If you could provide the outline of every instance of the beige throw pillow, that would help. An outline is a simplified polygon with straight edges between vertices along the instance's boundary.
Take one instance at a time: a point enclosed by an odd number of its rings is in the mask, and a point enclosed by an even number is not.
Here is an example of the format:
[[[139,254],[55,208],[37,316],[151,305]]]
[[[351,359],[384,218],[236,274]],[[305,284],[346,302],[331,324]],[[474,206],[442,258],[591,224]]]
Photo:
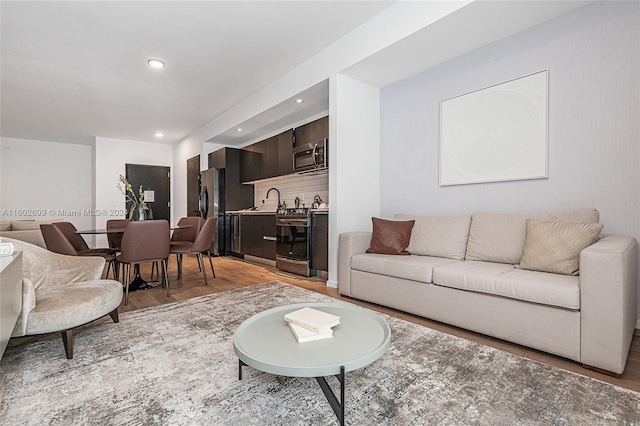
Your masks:
[[[520,263],[517,268],[568,275],[578,275],[579,269],[579,257],[582,250],[595,242],[603,228],[602,224],[569,223],[553,221],[544,221],[536,219],[526,219],[526,235],[523,253]]]

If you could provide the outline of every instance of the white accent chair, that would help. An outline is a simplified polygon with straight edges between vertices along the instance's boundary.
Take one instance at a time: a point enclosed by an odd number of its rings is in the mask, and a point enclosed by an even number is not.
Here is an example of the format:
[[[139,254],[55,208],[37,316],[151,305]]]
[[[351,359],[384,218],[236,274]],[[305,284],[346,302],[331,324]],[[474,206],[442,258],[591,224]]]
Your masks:
[[[22,308],[11,337],[35,335],[61,331],[67,359],[73,359],[73,329],[93,321],[109,314],[115,323],[119,322],[118,308],[122,300],[123,292],[122,285],[119,281],[101,279],[105,261],[102,257],[91,257],[71,256],[55,253],[26,242],[3,237],[3,242],[10,242],[14,244],[15,250],[23,252],[23,283]]]

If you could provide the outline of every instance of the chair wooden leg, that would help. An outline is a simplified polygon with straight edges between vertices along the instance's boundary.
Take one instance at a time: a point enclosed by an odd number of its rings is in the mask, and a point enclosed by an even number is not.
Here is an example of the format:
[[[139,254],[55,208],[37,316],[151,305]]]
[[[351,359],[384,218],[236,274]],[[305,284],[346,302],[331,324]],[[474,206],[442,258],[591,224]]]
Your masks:
[[[112,266],[112,262],[109,262],[107,265],[107,269],[105,274],[105,278],[108,278],[109,274],[110,271]]]
[[[131,265],[129,264],[124,265],[125,270],[124,277],[126,289],[125,290],[125,306],[128,305],[129,286]]]
[[[211,268],[212,272],[214,278],[216,278],[215,272],[213,267],[211,255],[209,250],[207,250],[207,252]]]
[[[198,253],[196,254],[198,261],[198,263],[201,268],[202,274],[203,272],[204,281],[205,285],[208,285],[206,274],[206,270],[204,267],[204,263],[202,253]]]
[[[182,254],[178,253],[177,252],[176,257],[178,269],[178,279],[182,279]]]
[[[110,316],[114,322],[115,323],[119,323],[119,319],[118,310],[117,308],[115,309],[109,313]]]
[[[167,260],[162,260],[163,274],[163,282],[165,283],[167,291],[167,297],[170,297],[170,289],[168,277],[167,262]]]
[[[114,280],[118,281],[119,279],[119,263],[117,260],[113,260],[113,274]]]
[[[72,359],[73,357],[73,331],[74,330],[70,329],[61,332],[64,346],[67,360],[68,359]]]

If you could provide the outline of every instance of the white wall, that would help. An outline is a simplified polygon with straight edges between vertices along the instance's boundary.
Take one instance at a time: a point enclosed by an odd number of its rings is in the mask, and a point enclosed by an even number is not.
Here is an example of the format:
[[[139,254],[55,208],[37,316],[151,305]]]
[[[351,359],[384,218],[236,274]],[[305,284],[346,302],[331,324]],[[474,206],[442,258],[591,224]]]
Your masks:
[[[380,90],[343,75],[336,75],[330,79],[330,102],[329,139],[331,143],[329,150],[329,192],[331,199],[329,215],[329,277],[327,285],[337,287],[338,236],[342,232],[371,229],[371,217],[380,215]]]
[[[1,138],[0,183],[0,208],[3,212],[1,219],[26,219],[63,218],[71,222],[80,230],[93,227],[91,212],[93,208],[92,199],[92,146],[86,145],[8,138]],[[23,209],[33,209],[33,212],[24,212]]]
[[[203,137],[201,129],[178,143],[173,145],[172,194],[171,212],[173,225],[182,217],[188,216],[187,209],[187,167],[186,169],[187,160],[197,155],[200,155],[200,170],[207,169],[207,156],[203,152]]]
[[[95,146],[95,206],[96,210],[115,211],[123,211],[125,207],[125,198],[117,187],[119,175],[126,175],[126,164],[136,164],[171,167],[173,163],[173,147],[169,145],[117,139],[96,137]],[[96,217],[96,228],[105,228],[107,219],[118,218],[124,218],[124,216],[113,216],[108,214]],[[107,245],[106,238],[102,236],[96,238],[96,246]],[[173,193],[174,179],[172,179],[171,196],[171,204],[174,205]],[[173,225],[177,221],[172,212],[171,222]]]
[[[466,214],[478,211],[503,212],[542,212],[583,207],[596,207],[600,212],[605,233],[620,233],[640,239],[640,64],[640,2],[604,2],[587,6],[499,42],[470,53],[413,77],[384,88],[381,93],[381,213],[385,218],[399,212],[430,215],[441,214]],[[439,106],[442,100],[544,69],[549,69],[549,175],[548,179],[438,187]]]

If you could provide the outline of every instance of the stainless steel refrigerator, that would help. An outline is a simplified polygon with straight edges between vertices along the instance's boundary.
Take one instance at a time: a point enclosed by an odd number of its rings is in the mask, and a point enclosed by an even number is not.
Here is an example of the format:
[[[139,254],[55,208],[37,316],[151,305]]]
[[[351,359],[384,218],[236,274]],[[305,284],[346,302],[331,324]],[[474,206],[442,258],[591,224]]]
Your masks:
[[[226,254],[227,238],[227,226],[225,218],[225,212],[224,169],[211,168],[200,173],[200,188],[199,211],[201,217],[205,220],[210,217],[217,217],[218,221],[217,228],[212,243],[211,254],[218,256]]]

